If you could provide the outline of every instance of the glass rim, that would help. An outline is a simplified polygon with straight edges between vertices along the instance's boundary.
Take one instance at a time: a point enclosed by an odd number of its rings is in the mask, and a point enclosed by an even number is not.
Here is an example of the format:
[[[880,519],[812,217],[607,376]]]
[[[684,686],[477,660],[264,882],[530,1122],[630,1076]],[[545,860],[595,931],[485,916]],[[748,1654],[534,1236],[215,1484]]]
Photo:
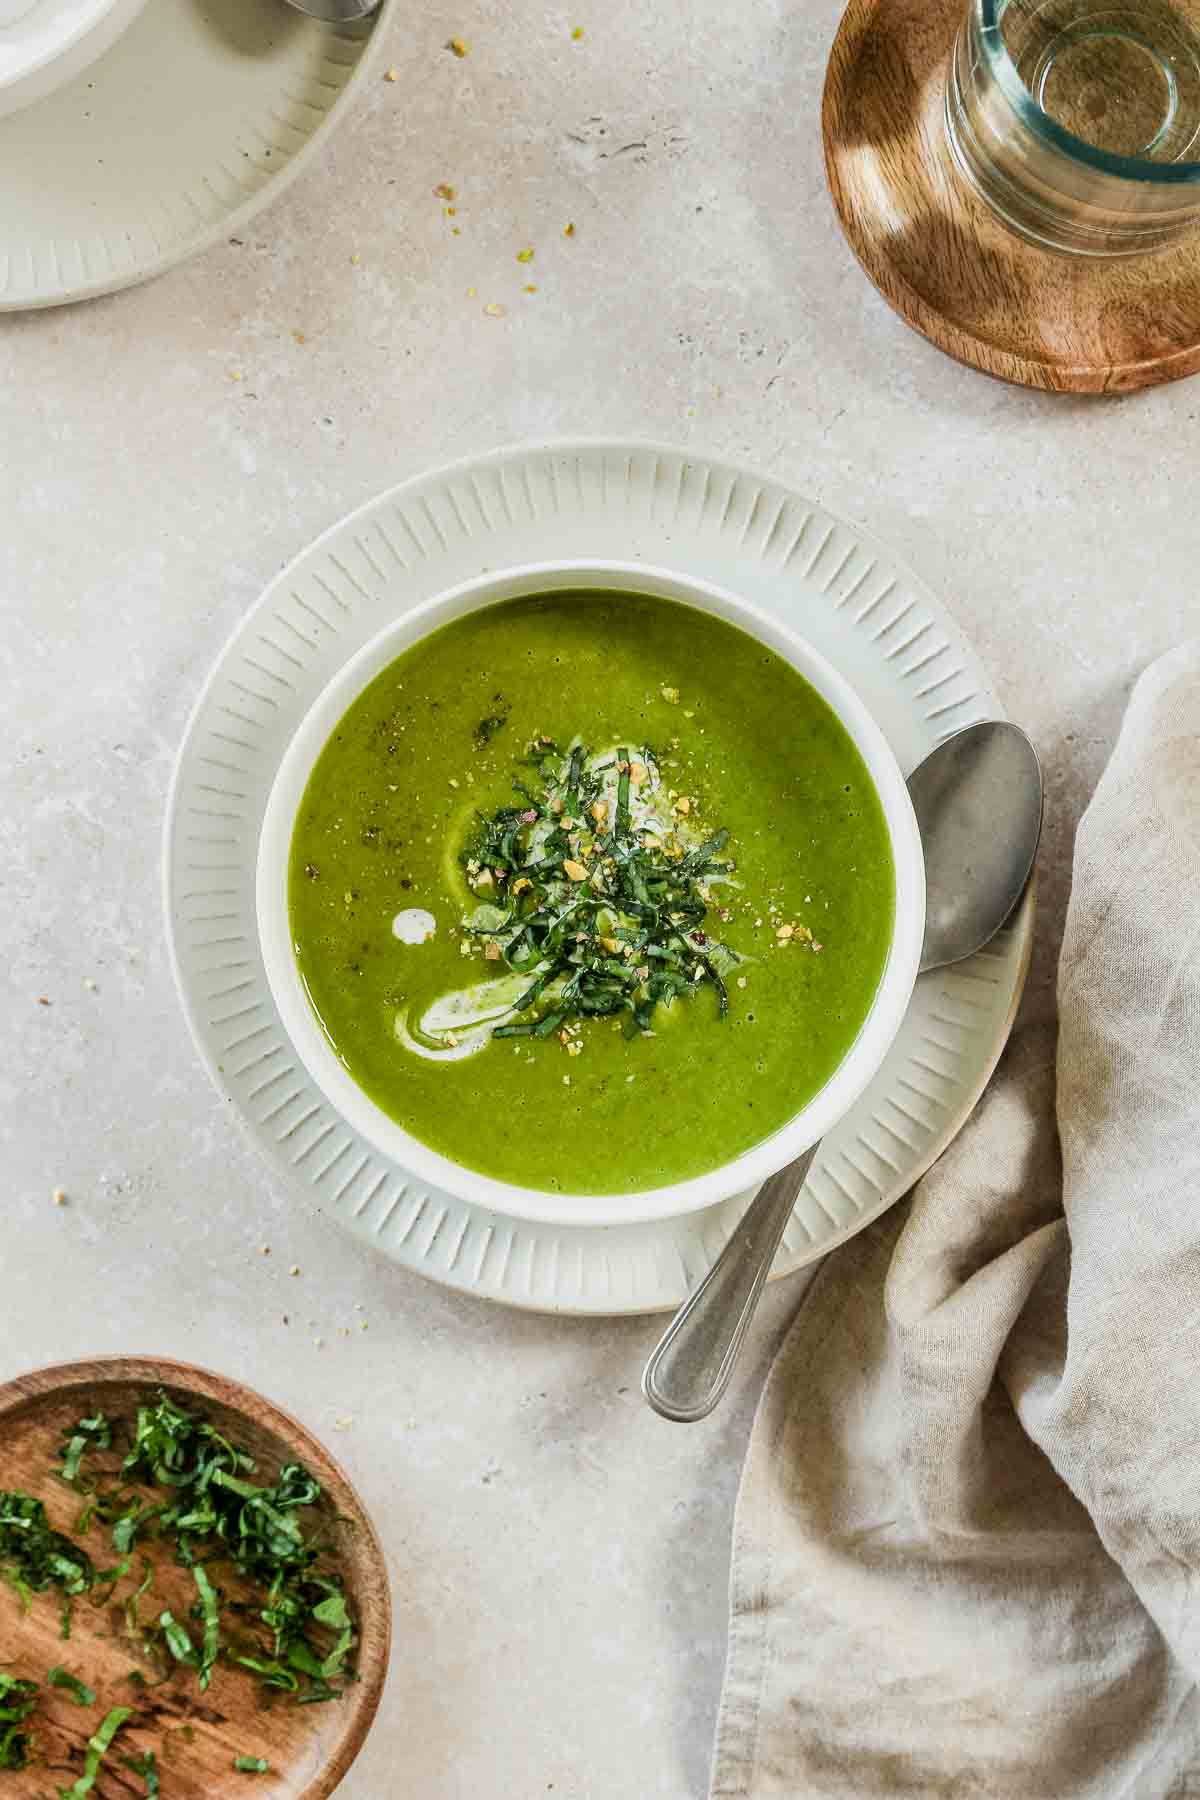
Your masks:
[[[1019,75],[1004,43],[1000,27],[1000,16],[1005,0],[969,0],[969,4],[979,23],[982,49],[994,79],[1023,125],[1060,152],[1104,174],[1120,179],[1165,187],[1200,185],[1200,160],[1162,162],[1101,150],[1065,129],[1038,105]]]

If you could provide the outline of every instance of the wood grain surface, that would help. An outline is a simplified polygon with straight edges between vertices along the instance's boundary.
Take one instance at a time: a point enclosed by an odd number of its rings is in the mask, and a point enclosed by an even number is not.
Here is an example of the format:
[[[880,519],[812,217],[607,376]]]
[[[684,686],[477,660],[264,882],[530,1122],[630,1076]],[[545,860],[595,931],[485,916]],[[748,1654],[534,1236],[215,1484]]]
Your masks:
[[[851,0],[834,41],[825,84],[822,119],[826,171],[834,204],[852,249],[875,286],[904,319],[943,352],[987,374],[1015,383],[1061,392],[1128,391],[1188,376],[1200,368],[1200,235],[1149,256],[1102,261],[1054,255],[1025,242],[1000,224],[957,174],[946,145],[943,113],[946,72],[965,0]]]
[[[158,1680],[127,1635],[121,1602],[131,1580],[121,1582],[110,1604],[93,1606],[86,1594],[76,1600],[70,1640],[60,1638],[58,1593],[35,1595],[30,1615],[23,1615],[16,1594],[0,1585],[0,1664],[7,1673],[44,1684],[48,1670],[59,1664],[96,1691],[96,1705],[82,1709],[63,1691],[45,1686],[30,1725],[38,1747],[38,1761],[22,1773],[0,1774],[0,1800],[50,1800],[83,1772],[87,1739],[112,1706],[131,1706],[135,1712],[104,1761],[93,1800],[126,1800],[146,1793],[144,1780],[123,1766],[123,1759],[153,1749],[160,1763],[162,1800],[325,1800],[334,1790],[361,1747],[380,1700],[390,1647],[390,1606],[385,1563],[376,1535],[347,1477],[315,1438],[267,1400],[231,1380],[187,1365],[154,1359],[105,1359],[42,1370],[0,1386],[0,1489],[25,1491],[43,1499],[52,1527],[71,1533],[83,1500],[55,1476],[63,1430],[101,1407],[112,1419],[131,1418],[138,1404],[163,1387],[171,1397],[201,1412],[256,1459],[259,1480],[272,1481],[285,1461],[302,1461],[321,1483],[334,1543],[333,1552],[359,1625],[358,1678],[341,1700],[300,1707],[283,1696],[269,1706],[251,1674],[220,1664],[203,1695],[191,1670],[179,1670],[159,1687],[131,1684],[130,1671],[141,1666],[148,1681]],[[186,1571],[174,1566],[169,1545],[148,1540],[137,1547],[155,1566],[155,1585],[141,1607],[169,1608],[185,1620],[196,1593]],[[95,1525],[82,1540],[99,1569],[115,1561],[105,1528]],[[270,1774],[235,1773],[234,1758],[243,1755],[267,1758]],[[118,1457],[96,1452],[88,1467],[115,1467]]]

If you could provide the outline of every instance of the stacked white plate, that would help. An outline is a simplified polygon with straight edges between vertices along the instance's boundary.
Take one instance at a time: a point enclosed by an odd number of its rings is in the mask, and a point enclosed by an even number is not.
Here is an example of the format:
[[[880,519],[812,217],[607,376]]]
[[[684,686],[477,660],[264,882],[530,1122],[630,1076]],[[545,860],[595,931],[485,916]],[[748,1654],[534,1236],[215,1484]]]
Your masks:
[[[45,306],[92,297],[152,276],[239,229],[298,173],[331,131],[368,72],[371,52],[395,0],[362,24],[334,27],[306,18],[279,0],[145,0],[144,9],[102,57],[53,92],[0,121],[0,311]],[[136,7],[133,0],[69,0],[80,16],[108,5],[107,22],[123,27]],[[63,5],[65,0],[39,0],[39,10]],[[3,74],[3,33],[0,29],[0,80]]]
[[[252,1136],[288,1184],[385,1253],[428,1277],[511,1305],[584,1314],[673,1308],[711,1265],[745,1204],[745,1196],[678,1218],[637,1225],[555,1227],[474,1207],[380,1155],[313,1086],[272,1002],[258,939],[255,899],[257,841],[268,794],[287,743],[320,691],[355,652],[395,616],[484,571],[553,560],[637,561],[707,580],[785,616],[855,686],[887,736],[905,773],[951,731],[1001,711],[974,653],[921,583],[861,532],[778,483],[711,460],[656,446],[585,443],[512,450],[457,465],[385,494],[326,533],[271,585],[226,648],[195,710],[179,760],[166,829],[167,923],[182,995],[201,1054]],[[957,967],[920,978],[901,1032],[869,1090],[824,1142],[797,1204],[774,1273],[801,1268],[854,1234],[907,1191],[967,1119],[1008,1036],[1029,962],[1033,897],[989,949]]]

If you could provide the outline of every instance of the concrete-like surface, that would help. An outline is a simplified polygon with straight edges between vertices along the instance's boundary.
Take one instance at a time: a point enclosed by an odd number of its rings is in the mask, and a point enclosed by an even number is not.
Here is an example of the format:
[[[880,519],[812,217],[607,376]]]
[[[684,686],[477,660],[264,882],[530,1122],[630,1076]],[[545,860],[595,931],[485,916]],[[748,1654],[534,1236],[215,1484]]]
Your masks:
[[[222,1108],[193,1054],[164,956],[159,887],[160,830],[171,763],[196,691],[228,632],[276,569],[320,529],[383,486],[444,459],[518,438],[585,432],[675,439],[756,463],[875,530],[922,572],[961,620],[1045,754],[1050,785],[1039,944],[1027,1011],[1048,1011],[1073,828],[1114,735],[1130,681],[1151,657],[1197,627],[1196,384],[1087,404],[1005,389],[949,363],[909,332],[867,286],[838,233],[822,183],[817,106],[837,6],[631,0],[573,10],[463,0],[454,8],[404,8],[367,98],[320,163],[244,236],[148,287],[63,312],[0,319],[3,789],[0,934],[5,1032],[0,1091],[4,1176],[0,1376],[85,1352],[156,1350],[230,1369],[297,1411],[340,1450],[385,1533],[397,1603],[394,1675],[377,1729],[342,1791],[349,1800],[692,1800],[703,1792],[722,1665],[731,1510],[763,1357],[795,1301],[795,1286],[775,1290],[736,1392],[715,1423],[674,1429],[646,1413],[637,1380],[657,1323],[556,1321],[503,1313],[422,1284],[286,1202]],[[462,61],[442,48],[455,33],[471,47]],[[453,218],[432,190],[455,187]]]

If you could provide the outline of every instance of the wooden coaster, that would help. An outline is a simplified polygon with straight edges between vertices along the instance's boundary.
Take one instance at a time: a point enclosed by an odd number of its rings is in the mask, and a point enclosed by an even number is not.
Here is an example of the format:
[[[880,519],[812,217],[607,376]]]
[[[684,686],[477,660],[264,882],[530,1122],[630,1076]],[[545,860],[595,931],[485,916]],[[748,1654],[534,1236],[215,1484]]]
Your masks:
[[[871,280],[897,312],[936,347],[969,366],[1007,381],[1062,392],[1128,391],[1181,378],[1200,370],[1200,234],[1152,255],[1099,262],[1041,251],[1004,228],[957,174],[945,139],[944,96],[948,62],[965,0],[851,0],[834,42],[825,84],[822,118],[826,171],[833,200],[848,241]]]

